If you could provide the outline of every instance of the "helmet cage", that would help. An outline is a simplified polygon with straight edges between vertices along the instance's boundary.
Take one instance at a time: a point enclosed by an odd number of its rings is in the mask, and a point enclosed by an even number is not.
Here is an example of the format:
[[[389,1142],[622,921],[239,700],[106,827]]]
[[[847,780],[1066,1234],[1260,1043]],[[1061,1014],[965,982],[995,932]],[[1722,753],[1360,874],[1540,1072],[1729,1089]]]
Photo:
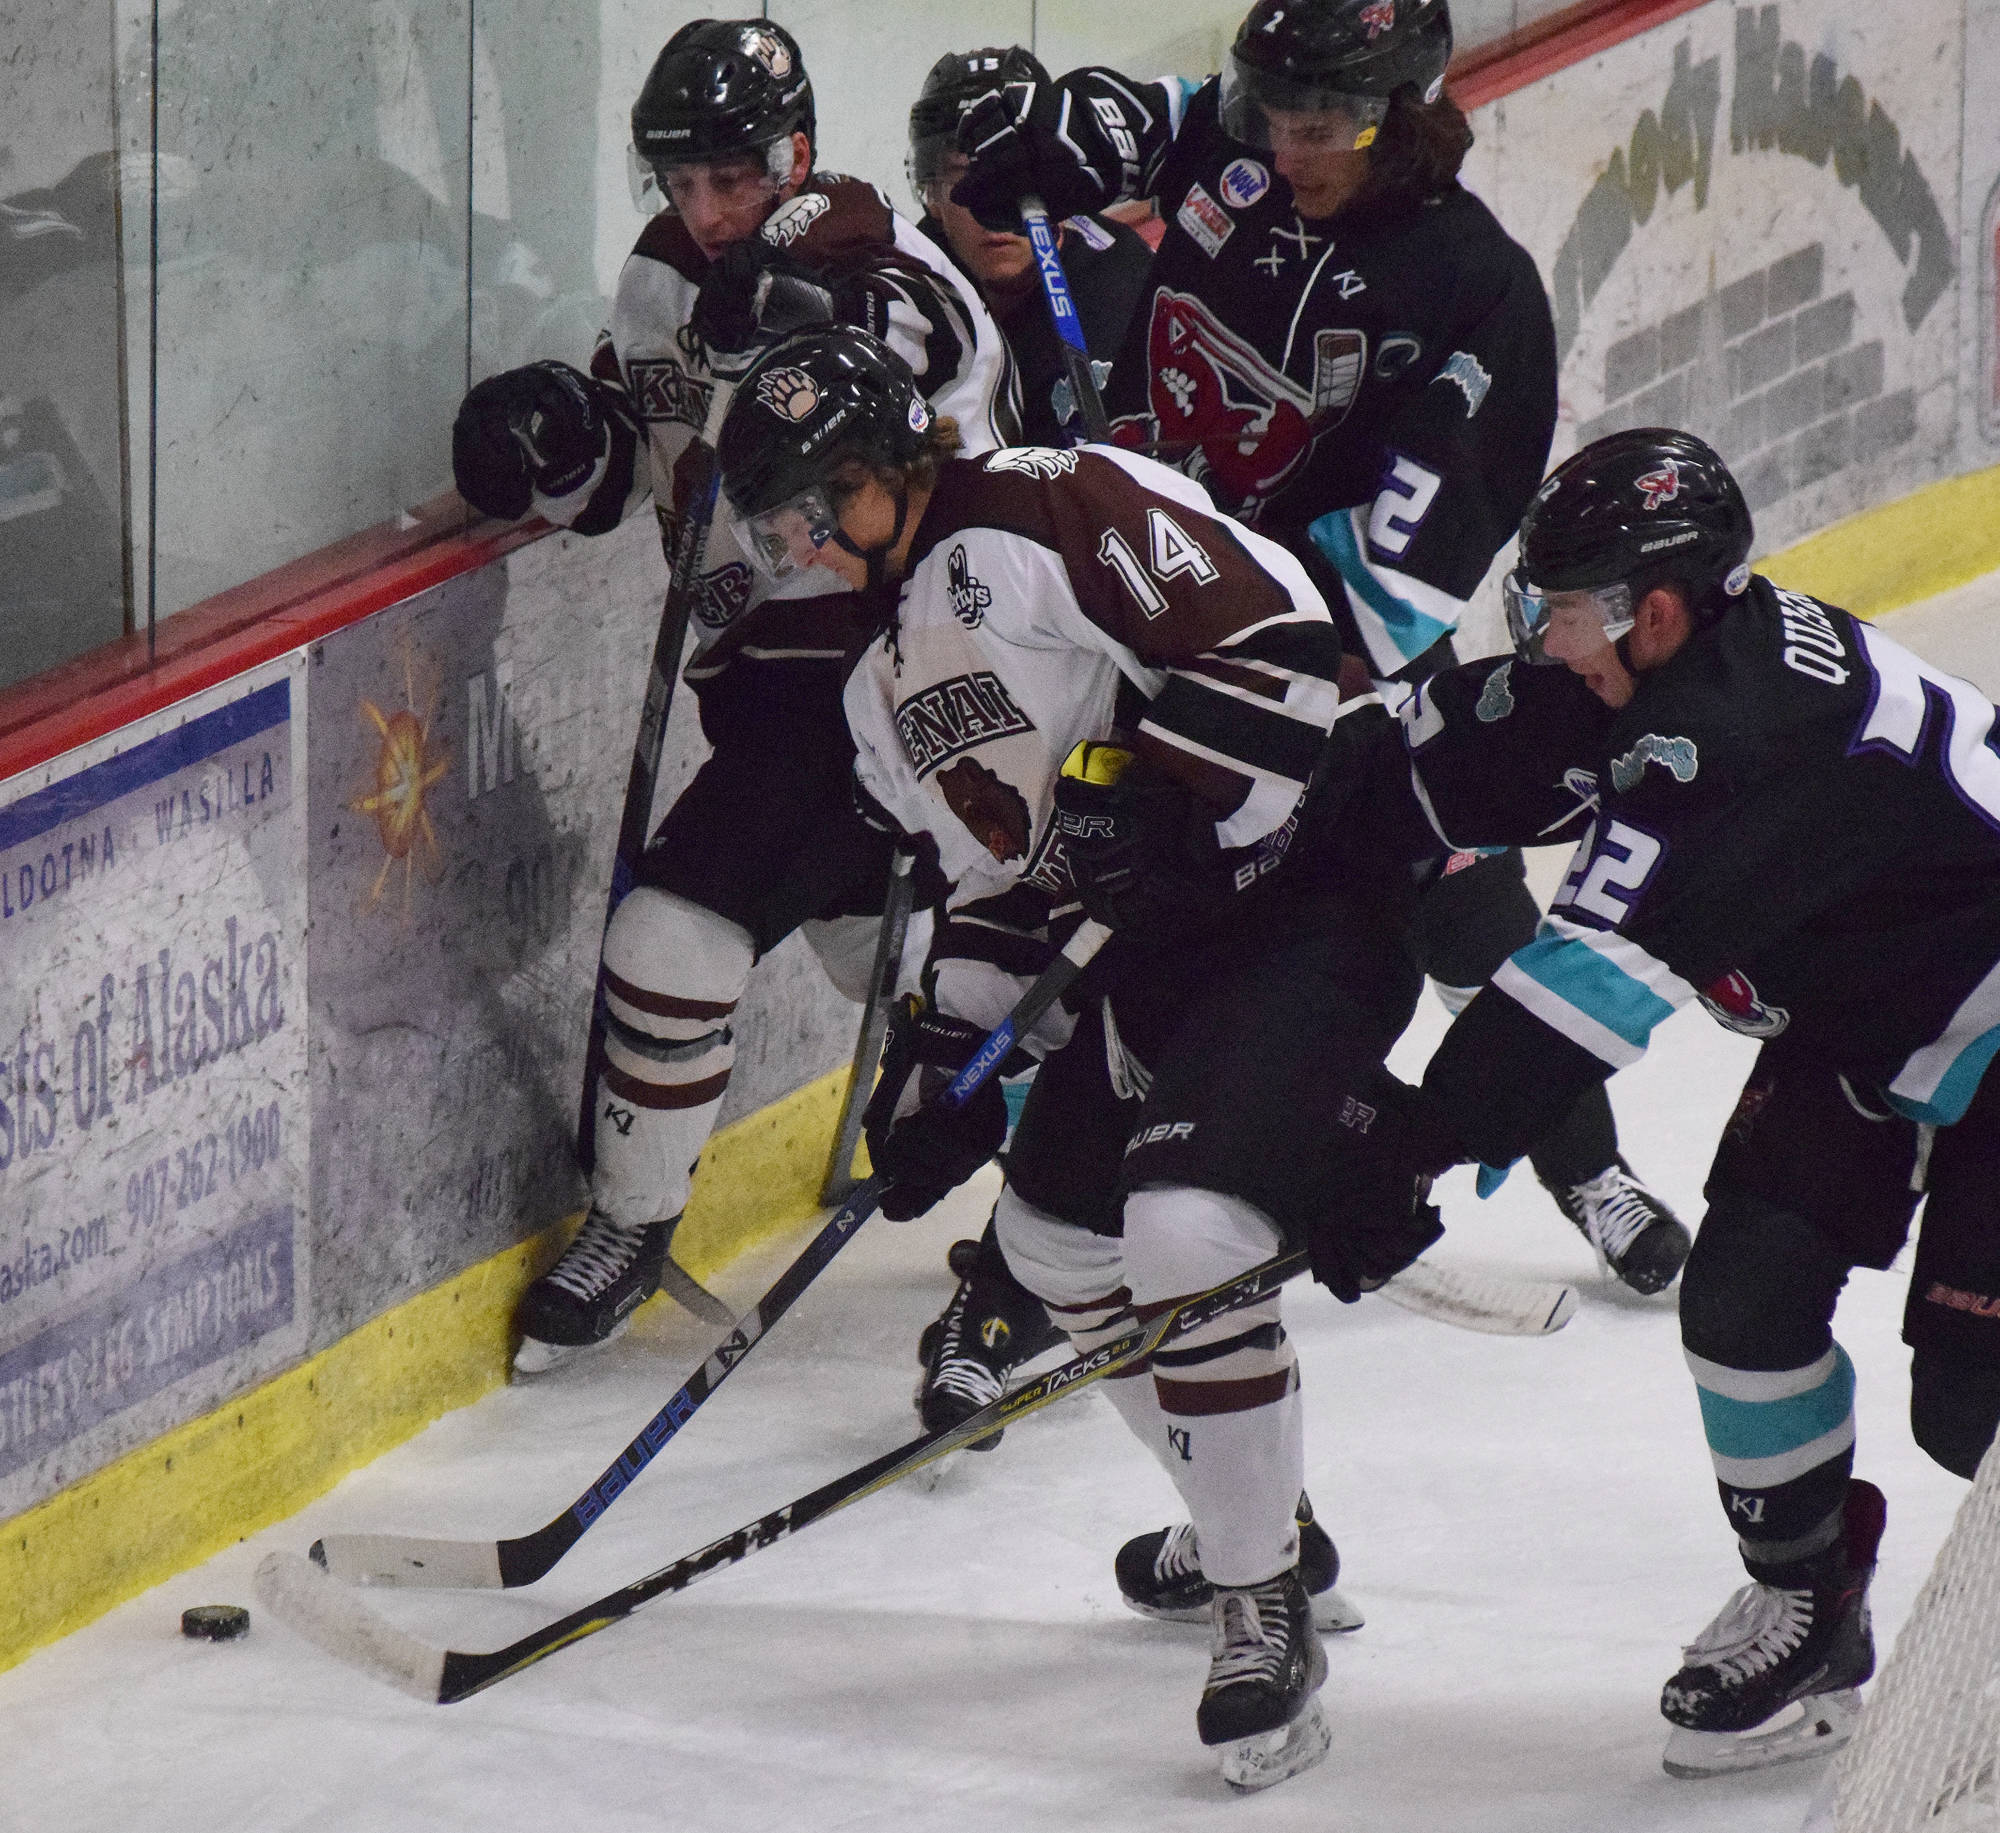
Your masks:
[[[1636,621],[1634,588],[1625,582],[1589,587],[1544,589],[1530,582],[1523,567],[1515,567],[1504,578],[1502,588],[1503,608],[1508,631],[1517,655],[1531,665],[1547,666],[1563,659],[1547,653],[1546,642],[1554,617],[1570,611],[1601,626],[1606,644],[1615,643],[1633,629]]]
[[[1234,47],[1227,55],[1220,80],[1220,119],[1224,132],[1237,142],[1267,151],[1271,146],[1268,112],[1335,116],[1331,133],[1341,151],[1363,150],[1372,144],[1391,107],[1389,96],[1358,93],[1306,75],[1262,69],[1245,61]]]

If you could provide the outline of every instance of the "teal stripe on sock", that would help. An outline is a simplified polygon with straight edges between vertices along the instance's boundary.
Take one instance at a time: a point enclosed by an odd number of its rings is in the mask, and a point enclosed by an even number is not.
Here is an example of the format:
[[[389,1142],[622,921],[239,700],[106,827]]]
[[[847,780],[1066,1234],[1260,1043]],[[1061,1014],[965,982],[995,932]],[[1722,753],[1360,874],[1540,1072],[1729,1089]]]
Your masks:
[[[1852,1361],[1838,1344],[1834,1345],[1834,1367],[1824,1382],[1807,1392],[1779,1400],[1759,1402],[1740,1401],[1698,1386],[1701,1411],[1707,1440],[1713,1456],[1735,1460],[1766,1459],[1794,1451],[1836,1430],[1852,1415],[1855,1379]]]

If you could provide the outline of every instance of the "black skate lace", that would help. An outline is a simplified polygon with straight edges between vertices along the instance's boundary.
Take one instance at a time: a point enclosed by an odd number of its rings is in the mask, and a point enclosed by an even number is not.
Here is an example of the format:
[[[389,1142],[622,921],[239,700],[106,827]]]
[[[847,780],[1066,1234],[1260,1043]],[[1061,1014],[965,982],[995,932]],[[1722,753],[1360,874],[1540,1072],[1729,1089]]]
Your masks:
[[[1264,1611],[1271,1611],[1276,1622],[1283,1623],[1285,1609],[1281,1585],[1275,1581],[1260,1586],[1217,1590],[1221,1605],[1216,1623],[1208,1685],[1210,1690],[1247,1681],[1276,1679],[1287,1652],[1282,1634],[1274,1637],[1265,1630]]]
[[[1598,1177],[1573,1187],[1574,1198],[1584,1210],[1586,1231],[1590,1240],[1613,1262],[1619,1260],[1643,1231],[1657,1219],[1657,1213],[1646,1192],[1616,1164]]]
[[[1782,1661],[1803,1643],[1813,1624],[1813,1594],[1809,1588],[1792,1589],[1752,1583],[1736,1592],[1711,1624],[1683,1652],[1689,1667],[1713,1667],[1726,1682],[1739,1685]]]
[[[1186,1577],[1200,1575],[1200,1564],[1193,1523],[1182,1523],[1168,1529],[1154,1563],[1155,1574],[1162,1581],[1170,1582]]]
[[[593,1208],[579,1232],[548,1275],[550,1281],[585,1301],[593,1300],[617,1280],[637,1259],[644,1243],[644,1228],[624,1228]]]

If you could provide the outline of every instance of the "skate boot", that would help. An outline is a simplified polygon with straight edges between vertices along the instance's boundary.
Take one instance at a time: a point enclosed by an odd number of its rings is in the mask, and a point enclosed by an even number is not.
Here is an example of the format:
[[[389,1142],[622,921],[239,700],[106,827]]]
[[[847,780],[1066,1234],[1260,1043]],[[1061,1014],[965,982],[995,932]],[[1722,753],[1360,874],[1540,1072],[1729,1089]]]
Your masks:
[[[919,1340],[919,1356],[925,1366],[914,1397],[919,1417],[926,1432],[948,1430],[1003,1394],[1009,1371],[1065,1340],[1039,1302],[1008,1274],[1003,1263],[981,1253],[979,1242],[956,1243],[947,1258],[962,1280],[944,1312],[924,1328]],[[966,1448],[979,1452],[997,1447],[1003,1434],[996,1432]]]
[[[1837,1750],[1851,1738],[1859,1710],[1858,1688],[1874,1671],[1874,1653],[1867,1594],[1887,1508],[1879,1490],[1863,1480],[1849,1480],[1842,1540],[1824,1551],[1784,1565],[1751,1568],[1754,1583],[1740,1590],[1685,1654],[1685,1665],[1663,1688],[1661,1712],[1675,1726],[1662,1761],[1668,1774],[1689,1779],[1753,1769]]]
[[[1621,1156],[1597,1177],[1566,1187],[1546,1186],[1559,1207],[1592,1245],[1611,1272],[1634,1292],[1649,1295],[1664,1291],[1678,1276],[1692,1246],[1690,1233],[1652,1192],[1639,1182]]]
[[[1223,1779],[1233,1788],[1246,1792],[1268,1787],[1323,1760],[1332,1738],[1317,1692],[1326,1678],[1327,1662],[1300,1573],[1293,1567],[1256,1586],[1213,1588],[1211,1665],[1196,1719],[1201,1743],[1219,1749]]]
[[[660,1288],[671,1224],[664,1222],[626,1228],[592,1208],[579,1231],[553,1267],[529,1287],[514,1319],[523,1339],[514,1361],[514,1373],[526,1376],[545,1373],[572,1360],[583,1351],[611,1341],[628,1327],[633,1311]]]
[[[1123,1602],[1137,1614],[1165,1621],[1210,1622],[1215,1589],[1201,1572],[1193,1525],[1185,1522],[1126,1541],[1115,1559],[1115,1573]],[[1308,1497],[1302,1491],[1296,1516],[1300,1539],[1298,1571],[1318,1629],[1333,1632],[1353,1631],[1365,1623],[1363,1616],[1336,1588],[1341,1563],[1336,1547],[1315,1517]]]

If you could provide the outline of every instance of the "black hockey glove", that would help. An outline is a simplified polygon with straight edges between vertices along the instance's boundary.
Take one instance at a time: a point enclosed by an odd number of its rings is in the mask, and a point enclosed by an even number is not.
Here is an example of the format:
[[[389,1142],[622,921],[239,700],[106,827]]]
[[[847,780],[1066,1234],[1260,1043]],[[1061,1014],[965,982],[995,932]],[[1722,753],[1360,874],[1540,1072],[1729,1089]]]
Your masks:
[[[1227,907],[1234,897],[1234,866],[1215,837],[1215,811],[1177,781],[1134,760],[1111,782],[1094,766],[1097,757],[1119,757],[1118,748],[1090,743],[1071,755],[1055,788],[1054,821],[1085,914],[1120,931],[1169,933],[1195,927]]]
[[[1007,1107],[997,1074],[986,1081],[962,1108],[944,1102],[944,1090],[985,1039],[985,1032],[963,1020],[927,1011],[913,997],[892,1014],[880,1080],[864,1112],[863,1125],[874,1173],[891,1181],[880,1210],[892,1222],[921,1217],[998,1153],[1007,1130]]]
[[[1428,1199],[1434,1176],[1469,1156],[1446,1130],[1420,1092],[1379,1069],[1361,1080],[1357,1091],[1338,1095],[1331,1115],[1336,1147],[1323,1213],[1309,1225],[1307,1245],[1314,1277],[1344,1303],[1352,1303],[1408,1266],[1444,1234],[1440,1214]]]
[[[1038,194],[1055,220],[1098,210],[1135,190],[1139,180],[1138,145],[1125,102],[1083,70],[1055,82],[1014,82],[977,99],[960,118],[957,147],[971,162],[970,169],[953,190],[951,200],[972,211],[984,226],[1004,232],[1021,233],[1020,199]]]
[[[812,324],[829,322],[836,316],[835,293],[759,235],[727,246],[715,260],[700,287],[690,320],[692,331],[710,351],[738,353]]]
[[[544,361],[507,371],[476,384],[463,400],[453,426],[453,471],[459,494],[483,514],[509,520],[528,513],[535,490],[550,498],[565,496],[585,482],[609,450],[609,429],[592,379],[565,363]]]

